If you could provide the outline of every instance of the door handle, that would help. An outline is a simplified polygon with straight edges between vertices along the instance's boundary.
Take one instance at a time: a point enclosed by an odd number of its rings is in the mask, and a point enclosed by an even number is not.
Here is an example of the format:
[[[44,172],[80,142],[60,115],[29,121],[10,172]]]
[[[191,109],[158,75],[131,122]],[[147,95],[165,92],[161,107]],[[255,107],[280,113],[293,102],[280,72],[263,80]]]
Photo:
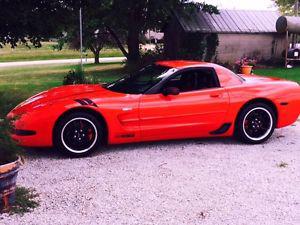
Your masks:
[[[219,94],[211,94],[210,97],[213,98],[219,98],[223,95]]]

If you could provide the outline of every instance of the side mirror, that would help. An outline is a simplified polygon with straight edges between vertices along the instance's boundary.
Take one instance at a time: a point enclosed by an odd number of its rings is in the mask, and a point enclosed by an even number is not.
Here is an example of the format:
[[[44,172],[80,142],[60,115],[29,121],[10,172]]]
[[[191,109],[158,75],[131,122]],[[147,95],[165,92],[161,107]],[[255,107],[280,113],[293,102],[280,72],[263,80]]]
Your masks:
[[[180,92],[179,88],[175,87],[168,87],[164,88],[162,93],[164,96],[173,95],[179,95],[180,93]]]

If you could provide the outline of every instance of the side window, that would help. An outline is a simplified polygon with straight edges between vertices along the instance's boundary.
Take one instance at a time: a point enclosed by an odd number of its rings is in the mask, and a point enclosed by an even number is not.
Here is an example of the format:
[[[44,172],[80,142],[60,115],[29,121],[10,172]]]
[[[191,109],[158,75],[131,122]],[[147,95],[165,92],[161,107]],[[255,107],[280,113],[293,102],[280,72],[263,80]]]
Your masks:
[[[219,83],[216,76],[214,71],[211,69],[202,68],[200,69],[191,70],[181,73],[177,74],[176,76],[167,81],[165,87],[174,87],[178,88],[181,92],[187,92],[199,90],[203,89],[214,88],[219,87]]]

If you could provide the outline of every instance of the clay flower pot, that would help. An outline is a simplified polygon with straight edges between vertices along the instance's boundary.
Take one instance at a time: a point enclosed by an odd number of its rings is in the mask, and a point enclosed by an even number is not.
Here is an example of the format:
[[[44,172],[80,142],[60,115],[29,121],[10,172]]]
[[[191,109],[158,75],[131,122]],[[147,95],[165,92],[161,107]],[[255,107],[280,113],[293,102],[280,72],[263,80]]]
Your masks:
[[[241,68],[241,73],[246,75],[250,75],[252,71],[253,66],[246,65],[242,65]]]
[[[0,212],[5,212],[9,210],[11,205],[13,204],[15,200],[15,196],[16,182],[19,169],[21,164],[21,160],[19,159],[14,162],[2,165],[0,165]]]

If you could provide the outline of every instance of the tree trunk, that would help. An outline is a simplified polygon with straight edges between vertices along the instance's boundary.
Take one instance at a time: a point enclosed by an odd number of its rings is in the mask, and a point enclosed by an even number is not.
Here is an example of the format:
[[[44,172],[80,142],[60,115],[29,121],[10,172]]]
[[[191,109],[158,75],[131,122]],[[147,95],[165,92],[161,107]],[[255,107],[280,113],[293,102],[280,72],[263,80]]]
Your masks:
[[[99,64],[100,63],[99,59],[100,55],[100,51],[98,49],[96,52],[95,50],[94,56],[95,60],[95,64]]]
[[[110,28],[112,27],[107,26],[107,29],[112,37],[115,39],[116,43],[121,51],[122,51],[123,55],[127,58],[128,58],[128,53],[122,44],[122,43],[117,35],[113,29]]]
[[[128,32],[128,38],[127,42],[128,46],[128,59],[129,63],[136,63],[140,59],[139,42],[139,32],[135,25],[131,26]]]
[[[99,64],[100,63],[99,59],[100,55],[100,52],[101,48],[95,48],[92,46],[90,46],[90,50],[93,52],[94,56],[95,64]]]

